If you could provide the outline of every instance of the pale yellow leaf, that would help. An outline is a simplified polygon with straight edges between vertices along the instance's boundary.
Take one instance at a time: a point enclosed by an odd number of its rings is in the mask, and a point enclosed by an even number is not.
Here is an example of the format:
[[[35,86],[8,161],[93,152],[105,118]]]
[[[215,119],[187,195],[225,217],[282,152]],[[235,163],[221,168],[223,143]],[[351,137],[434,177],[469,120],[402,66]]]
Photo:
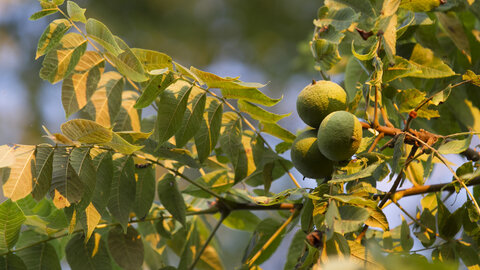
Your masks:
[[[99,143],[106,143],[112,140],[112,131],[109,129],[93,121],[84,119],[73,119],[61,125],[61,129],[64,134],[69,138],[73,140],[78,141],[82,143],[92,144]]]
[[[18,145],[14,147],[14,151],[15,161],[10,167],[9,175],[4,184],[3,187],[4,196],[14,201],[21,199],[25,197],[32,192],[33,184],[33,177],[32,170],[35,171],[35,152],[36,146],[32,145]]]
[[[0,168],[5,167],[11,166],[15,161],[15,157],[13,151],[14,151],[13,147],[11,147],[7,145],[1,145],[0,148]]]

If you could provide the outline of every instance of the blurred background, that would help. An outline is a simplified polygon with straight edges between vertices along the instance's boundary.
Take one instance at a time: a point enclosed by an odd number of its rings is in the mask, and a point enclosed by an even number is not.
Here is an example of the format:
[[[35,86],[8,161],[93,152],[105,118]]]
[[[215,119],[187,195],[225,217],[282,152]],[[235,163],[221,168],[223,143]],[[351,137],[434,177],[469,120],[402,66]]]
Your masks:
[[[76,0],[77,4],[87,9],[86,18],[95,18],[106,24],[112,32],[126,41],[130,46],[156,50],[168,54],[176,61],[187,67],[192,66],[223,76],[240,77],[243,81],[250,82],[269,83],[263,90],[268,95],[275,98],[283,96],[284,100],[272,109],[278,113],[293,113],[290,117],[281,120],[280,124],[292,132],[305,127],[295,111],[296,96],[313,79],[320,80],[320,75],[312,69],[314,63],[308,45],[313,29],[312,21],[323,1],[297,0],[257,0],[253,1],[237,0],[226,1],[222,0]],[[61,101],[61,83],[55,85],[42,81],[38,75],[42,59],[34,60],[37,41],[47,24],[58,15],[52,15],[33,22],[27,19],[40,8],[36,0],[0,0],[0,144],[15,143],[35,144],[43,141],[42,124],[55,133],[66,120]],[[224,251],[226,268],[231,269],[241,261],[243,252],[248,243],[251,233],[221,228],[217,238]],[[263,269],[282,269],[288,250],[290,236],[287,236],[273,258],[262,265]],[[401,211],[390,205],[387,209],[387,216],[392,228],[401,223]],[[275,182],[271,191],[275,192],[294,186],[285,178]],[[412,197],[402,201],[405,208],[413,213],[418,204],[419,197]],[[445,183],[444,171],[437,169],[431,177]],[[315,187],[314,180],[305,180],[300,183],[305,187]],[[390,184],[385,181],[380,184],[380,189],[387,190]],[[453,155],[451,161],[461,164],[463,159]],[[297,179],[303,178],[295,171]],[[452,205],[457,196],[452,196]],[[462,193],[457,197],[464,198]],[[276,142],[273,137],[268,139]]]

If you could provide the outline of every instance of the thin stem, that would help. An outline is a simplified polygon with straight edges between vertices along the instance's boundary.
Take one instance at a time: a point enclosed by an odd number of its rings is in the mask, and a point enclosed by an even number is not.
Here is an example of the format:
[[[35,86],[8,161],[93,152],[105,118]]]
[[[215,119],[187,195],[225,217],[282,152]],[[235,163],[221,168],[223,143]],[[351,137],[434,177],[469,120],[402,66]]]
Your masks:
[[[248,266],[251,267],[255,261],[259,258],[263,251],[265,251],[271,244],[291,222],[296,215],[298,210],[297,208],[290,216],[275,232],[267,241],[262,247],[247,263]]]
[[[373,151],[375,147],[378,143],[384,136],[384,133],[380,133],[375,139],[374,141],[368,150],[368,154],[369,153]]]
[[[374,88],[375,88],[374,105],[374,113],[373,126],[375,129],[378,125],[379,127],[378,114],[378,94],[379,88],[376,84]]]
[[[208,246],[210,242],[213,238],[215,236],[216,232],[219,228],[225,219],[226,218],[227,218],[229,214],[228,212],[226,213],[221,215],[220,219],[217,223],[213,230],[211,232],[209,236],[201,248],[192,264],[189,268],[191,270],[193,270],[200,259],[207,246]]]

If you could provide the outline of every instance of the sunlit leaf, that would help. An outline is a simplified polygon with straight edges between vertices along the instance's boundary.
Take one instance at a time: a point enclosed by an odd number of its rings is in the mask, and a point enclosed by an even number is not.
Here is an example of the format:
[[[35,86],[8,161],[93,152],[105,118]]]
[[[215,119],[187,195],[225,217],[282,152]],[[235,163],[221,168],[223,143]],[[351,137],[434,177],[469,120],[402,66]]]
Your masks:
[[[340,31],[344,30],[350,26],[359,16],[354,10],[348,7],[339,9],[329,9],[326,7],[322,7],[318,18],[314,20],[314,25],[320,28],[325,27],[332,25],[336,30]]]
[[[27,267],[27,269],[45,269],[60,270],[61,268],[59,258],[53,245],[47,242],[41,243],[22,250],[17,253],[17,254],[23,261]]]
[[[370,216],[368,218],[365,222],[365,224],[371,227],[376,227],[381,229],[385,231],[389,230],[389,226],[388,221],[385,214],[382,211],[382,210],[377,207],[372,207],[374,208],[366,208],[369,212]]]
[[[52,179],[53,165],[53,161],[54,147],[37,147],[35,155],[35,163],[36,161],[35,176],[33,186],[32,196],[38,201],[42,199],[48,192]]]
[[[356,173],[348,175],[347,174],[343,175],[335,175],[329,182],[335,183],[353,181],[358,179],[365,178],[370,176],[380,167],[381,163],[375,163]]]
[[[160,201],[167,211],[171,213],[173,217],[177,220],[184,226],[186,225],[186,210],[185,203],[183,197],[179,191],[175,176],[171,174],[167,173],[158,181],[157,190]]]
[[[216,99],[211,97],[207,97],[206,101],[205,110],[198,132],[194,135],[196,148],[198,153],[198,158],[202,164],[210,154],[215,147],[219,136],[221,125],[222,116],[223,108],[222,104]]]
[[[143,90],[141,95],[137,101],[134,107],[137,109],[144,108],[150,105],[158,96],[162,94],[162,93],[174,80],[173,73],[166,73],[168,74],[163,74],[155,76],[151,79]]]
[[[47,53],[59,43],[65,33],[72,27],[68,20],[64,19],[58,19],[51,22],[47,27],[40,38],[38,42],[36,54],[35,59],[37,59]]]
[[[222,127],[220,139],[220,143],[222,147],[233,166],[235,171],[235,183],[241,180],[247,176],[248,164],[247,155],[242,143],[242,119],[236,113],[232,112],[225,112],[222,117]]]
[[[67,118],[74,113],[85,106],[96,89],[104,69],[104,58],[96,52],[92,51],[87,51],[80,59],[73,72],[69,76],[64,79],[62,86],[62,102]]]
[[[111,71],[102,74],[97,90],[91,96],[86,108],[87,111],[96,122],[106,127],[110,127],[121,108],[123,86],[124,88],[124,82],[123,78],[119,73]]]
[[[113,35],[107,27],[101,22],[95,19],[89,18],[86,24],[86,30],[88,37],[94,40],[114,56],[116,56],[123,52],[120,48],[115,39]]]
[[[470,145],[470,144],[472,137],[470,136],[465,139],[459,140],[451,140],[442,145],[438,148],[438,152],[441,154],[457,154],[462,152],[466,150]]]
[[[32,20],[37,20],[44,17],[55,13],[58,12],[58,9],[54,8],[50,8],[48,9],[44,9],[35,13],[31,15],[29,19]]]
[[[57,208],[62,208],[70,206],[71,203],[75,203],[81,200],[84,190],[84,183],[80,179],[69,161],[69,157],[70,153],[64,148],[56,148],[54,152],[53,163],[53,174],[50,190],[50,195],[53,199],[54,203]]]
[[[115,132],[116,134],[121,136],[122,138],[131,143],[133,143],[140,140],[148,139],[153,133],[153,131],[147,133],[143,132],[131,131],[122,131],[118,132]]]
[[[314,58],[318,65],[315,69],[326,71],[330,69],[341,60],[341,58],[338,49],[338,44],[332,42],[325,39],[316,39],[310,42],[310,47]]]
[[[283,140],[286,142],[293,142],[293,141],[296,137],[296,136],[286,129],[277,124],[273,123],[271,123],[261,122],[261,131],[267,133]]]
[[[137,82],[142,82],[148,80],[148,76],[146,75],[141,62],[126,44],[124,41],[117,37],[115,37],[115,41],[123,51],[123,52],[117,55],[110,52],[105,52],[105,56],[111,61],[119,72],[131,80]]]
[[[192,88],[191,84],[185,81],[179,80],[165,89],[160,96],[160,102],[158,102],[158,110],[156,126],[158,136],[158,141],[162,143],[168,140],[180,128],[187,105],[188,99]]]
[[[14,147],[11,147],[7,145],[1,145],[0,148],[0,168],[12,166],[11,165],[15,163]]]
[[[291,113],[280,115],[272,113],[258,106],[247,101],[241,100],[238,101],[238,106],[240,110],[241,111],[247,113],[254,119],[264,122],[275,123],[284,118],[289,116]]]
[[[138,98],[138,94],[134,91],[123,91],[121,96],[122,98],[121,106],[119,111],[115,118],[113,128],[116,131],[135,131],[139,132],[141,130],[140,125],[140,114],[138,110],[134,106]]]
[[[402,0],[399,7],[416,12],[424,12],[429,11],[437,7],[441,4],[441,0]]]
[[[129,155],[134,153],[134,152],[139,150],[143,148],[143,146],[135,145],[131,144],[116,133],[114,131],[112,138],[112,140],[107,143],[103,144],[106,146],[110,147],[116,151],[120,153]]]
[[[0,204],[0,249],[5,250],[13,248],[19,237],[20,230],[23,223],[26,219],[22,211],[18,206],[18,205],[10,200],[6,200]]]
[[[280,102],[282,98],[278,99],[274,99],[267,96],[257,89],[256,88],[234,89],[222,88],[221,90],[223,97],[231,99],[235,99],[248,101],[253,103],[262,105],[267,106],[272,106]]]
[[[369,211],[364,208],[348,205],[337,207],[340,214],[339,220],[335,220],[334,227],[335,231],[342,234],[350,232],[355,231],[361,227],[370,215]]]
[[[455,75],[455,72],[439,58],[434,56],[433,51],[429,49],[423,47],[419,44],[416,44],[414,48],[410,57],[409,62],[413,64],[417,69],[421,70],[422,73],[414,73],[410,75],[410,77],[427,78],[431,79],[435,78],[439,78],[448,77]]]
[[[113,132],[109,129],[93,121],[82,119],[73,119],[61,125],[61,129],[64,134],[71,139],[83,143],[89,144],[102,143],[106,143],[111,141]]]
[[[167,68],[171,71],[173,71],[173,65],[171,57],[163,53],[155,51],[137,48],[131,48],[132,51],[140,61],[148,72],[159,69]]]
[[[108,208],[114,218],[118,221],[126,232],[130,212],[133,208],[136,194],[136,184],[134,172],[135,169],[133,159],[129,156],[121,156],[123,157],[118,157],[113,161],[114,171],[108,204]]]
[[[89,240],[85,245],[85,238],[80,234],[75,234],[69,241],[65,248],[66,258],[68,263],[72,270],[108,270],[112,269],[111,259],[108,252],[107,247],[104,240],[100,234],[95,233]]]
[[[206,92],[198,87],[194,85],[191,91],[182,122],[181,126],[175,134],[175,138],[177,147],[181,147],[185,145],[196,133],[199,129],[202,122],[202,119],[205,108],[206,98]]]
[[[14,152],[15,160],[13,164],[9,167],[8,172],[8,176],[3,179],[3,193],[5,197],[9,198],[13,201],[15,201],[23,198],[32,192],[33,186],[33,178],[35,170],[35,146],[23,145],[18,145],[14,147]]]
[[[137,217],[142,218],[148,214],[153,202],[155,194],[155,168],[150,166],[146,168],[135,168],[136,176],[136,192],[135,203],[133,209]]]
[[[84,14],[86,10],[85,8],[80,8],[75,2],[71,1],[67,1],[67,12],[70,17],[71,20],[74,21],[78,21],[84,23],[88,22],[87,21],[86,18]]]
[[[480,87],[480,76],[476,74],[473,71],[469,70],[468,69],[464,75],[462,75],[462,79],[465,80],[471,81],[471,83],[475,85]]]
[[[206,84],[210,88],[214,88],[227,89],[236,90],[254,88],[260,88],[266,85],[255,83],[245,83],[240,81],[236,78],[223,78],[211,73],[199,70],[191,66],[190,72],[194,74],[201,84]]]
[[[126,233],[125,234],[120,225],[111,229],[108,234],[108,249],[113,258],[118,265],[124,269],[134,270],[135,269],[140,269],[143,263],[144,257],[144,250],[143,243],[141,237],[137,231],[132,226],[128,226]]]
[[[354,41],[352,40],[351,50],[353,55],[358,59],[362,61],[366,61],[372,59],[377,52],[378,48],[380,44],[378,41],[374,43],[374,44],[366,54],[360,54],[355,51],[354,45]]]
[[[83,54],[85,53],[87,42],[80,34],[74,33],[69,33],[64,35],[56,46],[48,52],[43,61],[41,70],[40,71],[40,77],[45,80],[47,80],[52,83],[55,83],[61,80],[72,72]]]
[[[233,179],[230,178],[226,170],[221,169],[214,171],[210,172],[194,180],[197,183],[203,186],[208,188],[212,191],[219,193],[227,191],[234,184]],[[189,185],[186,189],[181,192],[197,197],[206,198],[210,198],[211,195],[197,187],[193,185]]]

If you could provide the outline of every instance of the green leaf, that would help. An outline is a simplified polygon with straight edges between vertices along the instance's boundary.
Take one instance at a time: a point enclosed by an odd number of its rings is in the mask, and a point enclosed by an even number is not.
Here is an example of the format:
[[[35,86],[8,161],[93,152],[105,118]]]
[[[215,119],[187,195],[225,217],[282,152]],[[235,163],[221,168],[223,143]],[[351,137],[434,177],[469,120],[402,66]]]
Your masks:
[[[123,51],[116,42],[115,38],[108,28],[101,22],[95,19],[89,18],[86,24],[86,30],[88,37],[94,40],[114,56],[120,55]]]
[[[365,222],[365,224],[371,227],[375,227],[380,228],[384,231],[388,231],[389,230],[389,226],[388,221],[385,215],[382,210],[377,207],[373,207],[375,208],[366,208],[369,212],[370,216],[369,217]]]
[[[236,113],[232,112],[225,112],[222,117],[222,127],[220,139],[220,144],[228,157],[234,168],[235,174],[235,183],[240,181],[247,176],[248,170],[248,158],[244,147],[242,141],[242,119]]]
[[[284,266],[284,270],[296,269],[295,268],[296,266],[299,262],[305,245],[306,233],[301,230],[298,230],[293,237],[288,251],[286,261]]]
[[[14,162],[9,168],[8,176],[3,176],[3,193],[5,197],[9,198],[13,201],[16,201],[25,197],[31,193],[33,188],[33,174],[35,171],[35,146],[23,145],[15,145],[13,152],[15,158]]]
[[[268,241],[281,225],[280,222],[272,218],[266,218],[259,223],[256,228],[255,231],[250,240],[250,243],[245,252],[246,258],[252,258],[264,245]],[[281,233],[268,247],[267,249],[263,250],[261,254],[254,263],[258,265],[265,261],[273,254],[280,244],[283,237],[285,235]]]
[[[169,86],[162,92],[158,106],[158,112],[157,116],[156,129],[158,136],[158,142],[162,143],[168,140],[181,126],[190,93],[192,88],[191,84],[185,81],[179,80]]]
[[[96,149],[92,149],[90,152],[96,169],[96,177],[97,181],[92,199],[92,202],[100,213],[103,213],[105,208],[107,205],[109,200],[112,181],[114,174],[113,164],[112,159],[112,155],[110,151]]]
[[[73,167],[81,181],[83,182],[84,189],[84,193],[82,199],[78,205],[76,206],[80,211],[86,208],[90,204],[94,191],[96,183],[96,172],[94,167],[90,156],[90,152],[89,148],[76,148],[72,150],[69,158],[71,166]]]
[[[191,67],[189,72],[193,73],[201,84],[206,84],[210,88],[228,89],[233,90],[237,90],[255,88],[260,88],[266,85],[255,83],[245,83],[240,81],[236,78],[223,78],[211,73],[199,70],[193,67]]]
[[[142,93],[135,105],[134,108],[139,109],[144,108],[150,105],[174,80],[173,73],[170,72],[166,74],[161,74],[154,77],[149,81],[147,85],[142,91]]]
[[[392,161],[392,166],[391,172],[392,170],[391,178],[396,173],[398,173],[396,168],[399,168],[399,163],[402,156],[404,156],[405,152],[405,148],[404,144],[405,138],[405,133],[401,133],[396,139],[394,146],[394,149]]]
[[[90,238],[86,244],[84,237],[80,234],[75,234],[70,240],[66,246],[65,250],[66,254],[66,258],[68,263],[72,270],[108,270],[112,269],[111,259],[108,253],[107,247],[103,239],[100,234],[96,233]]]
[[[139,132],[141,131],[140,116],[141,111],[134,108],[135,103],[138,98],[138,94],[134,91],[129,90],[127,91],[123,91],[121,96],[122,98],[120,110],[116,116],[114,122],[113,127],[114,131],[134,131]]]
[[[262,108],[258,106],[247,101],[241,100],[238,101],[238,106],[240,110],[241,111],[249,114],[252,118],[263,122],[274,123],[275,123],[284,118],[289,116],[291,113],[280,115],[269,112]]]
[[[114,172],[108,205],[108,208],[113,217],[117,220],[126,232],[130,212],[133,208],[136,194],[136,185],[134,172],[135,168],[132,157],[128,156],[117,157],[113,162]]]
[[[124,139],[130,143],[133,143],[140,140],[140,141],[143,140],[148,139],[153,133],[153,131],[147,133],[143,132],[129,131],[122,131],[118,132],[115,132],[116,134],[120,136]]]
[[[34,183],[33,188],[32,195],[35,200],[40,201],[48,192],[52,179],[53,163],[53,159],[54,147],[37,147],[35,155],[35,159],[36,163]]]
[[[319,12],[319,18],[314,20],[314,25],[319,28],[331,26],[335,27],[336,30],[341,31],[347,29],[353,22],[357,20],[360,14],[357,13],[352,9],[348,7],[339,9],[329,9],[326,7],[322,7]]]
[[[333,176],[332,180],[328,181],[331,183],[336,183],[353,181],[359,179],[368,177],[373,175],[377,169],[378,168],[383,164],[380,163],[377,163],[370,165],[364,169],[356,173],[350,174],[351,175],[346,174],[342,175],[337,175]]]
[[[358,230],[364,223],[370,215],[369,211],[367,209],[349,205],[337,207],[340,215],[339,220],[336,220],[334,227],[335,231],[342,234],[352,232]]]
[[[331,195],[325,194],[324,196],[328,198],[331,198],[340,202],[362,206],[367,206],[371,208],[375,208],[377,206],[377,202],[357,195]]]
[[[399,7],[416,12],[424,12],[429,11],[437,7],[441,4],[441,1],[437,0],[402,0]]]
[[[48,52],[43,61],[41,70],[40,71],[40,77],[45,80],[47,80],[51,83],[55,83],[61,80],[67,76],[72,72],[82,56],[85,52],[87,45],[87,41],[80,34],[74,33],[69,33],[64,35],[56,46]]]
[[[310,232],[313,227],[313,213],[314,207],[313,203],[311,199],[307,197],[304,202],[302,209],[301,218],[301,230],[306,233]]]
[[[194,180],[197,183],[205,187],[207,187],[212,191],[217,193],[221,193],[226,191],[232,187],[234,183],[233,179],[229,178],[228,171],[221,169],[220,170],[216,170],[208,173]],[[210,198],[212,196],[199,188],[193,185],[189,185],[189,186],[181,192],[186,193],[196,197],[206,198]]]
[[[399,100],[400,104],[399,112],[409,112],[417,107],[420,103],[424,101],[426,94],[425,92],[415,89],[406,89],[401,91]],[[434,103],[430,101],[417,111],[417,117],[420,117],[429,119],[433,117],[438,117],[440,116],[438,111],[432,108],[429,108],[429,105]],[[435,101],[439,101],[438,99]]]
[[[40,38],[38,42],[36,54],[35,59],[37,59],[47,53],[57,45],[60,41],[64,35],[71,27],[71,25],[69,21],[65,19],[58,19],[51,22],[44,31]]]
[[[73,119],[61,125],[62,133],[72,140],[87,144],[107,143],[111,141],[113,136],[113,132],[109,129],[93,121],[82,119]]]
[[[462,22],[455,13],[451,12],[446,13],[442,12],[436,12],[435,14],[441,26],[444,31],[450,38],[453,42],[459,51],[466,56],[469,62],[471,62],[471,53],[469,40],[464,30],[464,26],[463,26]]]
[[[133,270],[140,269],[143,263],[144,257],[144,250],[143,243],[141,237],[137,231],[132,226],[128,226],[126,233],[124,233],[121,227],[118,226],[111,229],[108,234],[108,248],[110,253],[117,264],[124,269]]]
[[[67,1],[67,12],[69,16],[72,21],[78,21],[84,23],[88,22],[87,21],[86,18],[84,14],[86,10],[85,8],[80,8],[76,3],[71,1]]]
[[[384,267],[378,263],[374,260],[372,252],[368,252],[365,250],[365,246],[355,241],[349,240],[348,241],[348,245],[350,249],[350,259],[358,265],[364,265],[366,269],[381,269]]]
[[[370,49],[368,53],[364,54],[363,55],[356,52],[354,46],[354,40],[352,40],[351,49],[353,55],[358,59],[362,61],[366,61],[371,59],[376,55],[378,48],[380,44],[378,41],[374,43],[374,44]]]
[[[115,42],[119,45],[123,52],[117,55],[109,52],[105,52],[105,56],[113,63],[119,72],[125,76],[133,81],[138,82],[142,82],[148,80],[149,77],[146,75],[141,62],[127,45],[124,41],[117,37],[115,37]]]
[[[319,70],[326,71],[330,69],[341,60],[338,48],[338,44],[335,43],[328,40],[322,39],[317,39],[310,42],[310,47],[314,58],[318,65],[318,66],[314,67]]]
[[[44,9],[35,13],[31,15],[29,19],[32,20],[37,20],[44,17],[55,13],[58,12],[58,9],[54,8],[50,8],[48,9]]]
[[[276,104],[282,100],[282,98],[277,99],[273,99],[267,96],[257,89],[255,88],[236,89],[222,88],[221,91],[223,97],[230,99],[244,100],[249,102],[266,106],[272,106]]]
[[[256,227],[260,222],[261,220],[256,215],[249,211],[243,210],[239,211],[232,211],[229,215],[223,222],[222,224],[232,229],[247,231],[254,231]]]
[[[155,51],[137,48],[132,48],[131,50],[140,61],[143,65],[146,71],[151,72],[154,70],[157,70],[167,68],[171,71],[173,71],[173,63],[171,57],[163,53]]]
[[[294,141],[296,137],[296,136],[286,129],[275,123],[271,123],[261,122],[261,131],[267,133],[283,140],[286,142],[290,143]]]
[[[54,203],[57,208],[62,208],[70,206],[71,203],[75,203],[80,201],[84,192],[84,183],[80,179],[69,161],[69,152],[64,148],[56,148],[54,152],[53,163],[53,176],[50,189],[50,196],[53,200]]]
[[[115,132],[113,132],[112,140],[108,142],[103,144],[104,145],[110,147],[116,151],[123,154],[129,155],[143,148],[143,146],[140,146],[131,144]]]
[[[401,235],[400,242],[403,250],[407,252],[410,251],[413,246],[414,242],[414,241],[410,234],[410,229],[406,221],[404,220],[402,221],[401,230]]]
[[[410,75],[410,77],[426,78],[430,79],[437,78],[449,77],[455,75],[455,72],[439,58],[434,56],[433,51],[429,49],[423,47],[419,44],[416,44],[414,48],[410,57],[409,62],[413,64],[417,68],[415,69],[421,70],[421,73],[415,73]]]
[[[148,214],[154,199],[155,193],[155,167],[149,167],[145,168],[135,168],[136,176],[136,194],[135,203],[133,209],[137,217],[142,218]]]
[[[434,94],[432,100],[431,99],[432,104],[437,105],[444,103],[448,98],[450,94],[452,89],[450,85],[444,89]]]
[[[124,85],[123,77],[117,72],[110,71],[102,74],[97,90],[92,95],[86,107],[86,110],[93,119],[99,124],[106,127],[110,127],[120,110],[122,102],[122,93]]]
[[[24,262],[28,269],[45,269],[60,270],[61,268],[60,261],[55,249],[54,246],[49,243],[45,242],[46,243],[41,243],[20,251],[16,253]]]
[[[407,77],[415,75],[419,75],[419,77],[422,73],[422,69],[421,71],[415,64],[411,62],[406,59],[399,56],[395,56],[394,61],[395,65],[391,66],[387,65],[384,68],[385,72],[382,78],[384,83],[385,82],[389,82],[399,78]]]
[[[18,206],[18,205],[10,200],[6,200],[0,204],[0,249],[5,250],[9,250],[13,248],[19,237],[20,230],[23,223],[26,219],[22,211]]]
[[[177,220],[184,226],[186,225],[186,210],[185,203],[183,197],[179,191],[175,176],[169,173],[167,173],[160,179],[157,186],[157,190],[160,201],[167,211]]]
[[[199,162],[203,163],[204,162],[216,146],[220,131],[221,125],[223,108],[222,104],[216,99],[211,97],[207,97],[206,101],[205,110],[198,132],[194,135],[196,148],[197,148]]]
[[[475,85],[480,87],[480,76],[476,74],[472,71],[471,70],[467,70],[465,74],[462,75],[462,79],[464,80],[471,81],[471,83]]]
[[[188,69],[180,64],[176,62],[173,62],[177,71],[182,75],[193,80],[198,82],[201,84],[205,84],[204,82]]]
[[[438,152],[441,154],[458,154],[468,149],[470,145],[473,136],[469,136],[465,139],[459,140],[450,140],[443,144],[438,148]]]
[[[11,254],[6,255],[6,257],[0,257],[0,269],[3,270],[8,270],[12,269],[17,270],[27,270],[27,267],[20,257],[14,254],[10,253]]]
[[[87,205],[89,206],[83,207],[81,208],[77,206],[75,207],[76,215],[76,219],[81,225],[84,231],[86,237],[84,242],[88,241],[99,223],[101,219],[101,214],[100,214],[92,203],[91,203]]]
[[[87,51],[80,59],[73,72],[69,76],[64,79],[62,86],[62,102],[67,118],[79,110],[86,106],[90,98],[97,88],[98,83],[104,70],[105,60],[101,55],[93,51]]]
[[[196,134],[200,127],[202,122],[202,117],[205,109],[206,97],[206,92],[202,89],[194,85],[191,91],[182,122],[181,126],[177,131],[175,135],[176,145],[178,147],[182,147]]]

